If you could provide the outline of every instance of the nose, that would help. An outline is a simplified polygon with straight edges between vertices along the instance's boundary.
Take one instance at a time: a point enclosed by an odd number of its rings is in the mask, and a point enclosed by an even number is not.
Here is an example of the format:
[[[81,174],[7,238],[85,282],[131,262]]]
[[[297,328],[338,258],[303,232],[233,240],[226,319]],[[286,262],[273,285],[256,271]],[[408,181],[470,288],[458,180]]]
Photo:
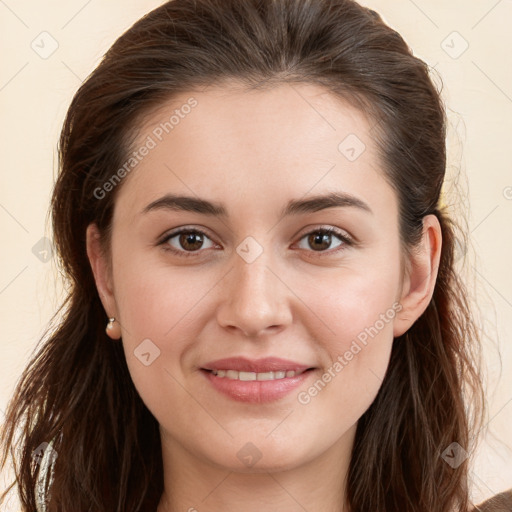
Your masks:
[[[290,309],[290,299],[292,294],[288,287],[280,278],[275,264],[265,251],[254,260],[250,264],[237,254],[234,254],[233,261],[234,266],[225,278],[222,288],[222,299],[217,315],[219,325],[230,331],[239,331],[247,337],[252,338],[282,330],[292,322],[292,313]]]

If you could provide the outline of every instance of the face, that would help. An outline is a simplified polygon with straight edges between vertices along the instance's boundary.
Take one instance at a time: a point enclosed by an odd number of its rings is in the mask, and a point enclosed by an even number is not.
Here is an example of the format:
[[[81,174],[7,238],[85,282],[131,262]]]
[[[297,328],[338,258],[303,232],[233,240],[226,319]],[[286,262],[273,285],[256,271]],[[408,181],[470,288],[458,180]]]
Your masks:
[[[297,467],[326,453],[337,454],[351,444],[357,422],[375,398],[387,368],[403,294],[402,256],[398,227],[398,206],[395,192],[385,180],[368,121],[361,112],[315,85],[282,85],[266,91],[248,92],[230,85],[178,96],[145,119],[136,142],[137,162],[122,180],[115,205],[111,246],[112,271],[105,280],[102,297],[108,313],[120,321],[124,351],[131,376],[139,394],[160,425],[163,442],[171,449],[183,450],[210,464],[238,471],[264,471]],[[200,202],[170,200],[170,196],[186,196]],[[264,358],[279,358],[283,361],[265,364]],[[331,201],[311,201],[331,194]],[[214,363],[227,357],[239,360]],[[258,459],[252,470],[248,461]]]

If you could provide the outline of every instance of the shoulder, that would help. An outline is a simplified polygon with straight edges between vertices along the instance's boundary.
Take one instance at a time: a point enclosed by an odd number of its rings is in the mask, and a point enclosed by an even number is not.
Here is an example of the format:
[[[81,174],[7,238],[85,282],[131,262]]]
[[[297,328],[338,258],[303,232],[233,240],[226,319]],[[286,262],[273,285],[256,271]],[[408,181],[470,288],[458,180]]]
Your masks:
[[[470,512],[512,512],[512,488],[493,497],[472,509]]]

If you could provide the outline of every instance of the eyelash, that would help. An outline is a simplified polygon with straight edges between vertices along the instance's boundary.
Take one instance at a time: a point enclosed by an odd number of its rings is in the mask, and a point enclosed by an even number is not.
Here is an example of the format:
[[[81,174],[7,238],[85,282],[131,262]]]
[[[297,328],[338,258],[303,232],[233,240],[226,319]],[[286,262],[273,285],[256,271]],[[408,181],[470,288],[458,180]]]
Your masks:
[[[320,251],[307,251],[316,253],[318,257],[331,256],[345,250],[347,246],[349,247],[355,245],[354,239],[334,228],[330,227],[328,228],[318,228],[302,235],[299,241],[312,234],[319,233],[330,235],[335,235],[344,243],[334,250]],[[200,253],[201,249],[194,251],[190,251],[178,250],[167,244],[169,240],[183,233],[192,233],[202,235],[210,239],[210,237],[202,230],[195,228],[181,228],[180,230],[167,234],[157,245],[163,246],[163,250],[168,251],[180,257],[193,257]]]

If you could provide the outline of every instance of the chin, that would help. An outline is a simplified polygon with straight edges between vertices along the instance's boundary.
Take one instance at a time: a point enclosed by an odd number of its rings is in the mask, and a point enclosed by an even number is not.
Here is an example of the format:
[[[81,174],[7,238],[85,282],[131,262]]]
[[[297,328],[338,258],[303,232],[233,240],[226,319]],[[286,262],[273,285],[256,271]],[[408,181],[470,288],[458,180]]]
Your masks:
[[[306,463],[315,457],[315,450],[305,451],[305,447],[302,443],[299,450],[296,443],[289,442],[285,446],[281,440],[266,438],[262,435],[258,437],[245,435],[241,441],[232,440],[230,446],[221,452],[209,455],[216,466],[238,473],[257,473],[280,472],[294,469]],[[318,456],[322,451],[319,446]]]

